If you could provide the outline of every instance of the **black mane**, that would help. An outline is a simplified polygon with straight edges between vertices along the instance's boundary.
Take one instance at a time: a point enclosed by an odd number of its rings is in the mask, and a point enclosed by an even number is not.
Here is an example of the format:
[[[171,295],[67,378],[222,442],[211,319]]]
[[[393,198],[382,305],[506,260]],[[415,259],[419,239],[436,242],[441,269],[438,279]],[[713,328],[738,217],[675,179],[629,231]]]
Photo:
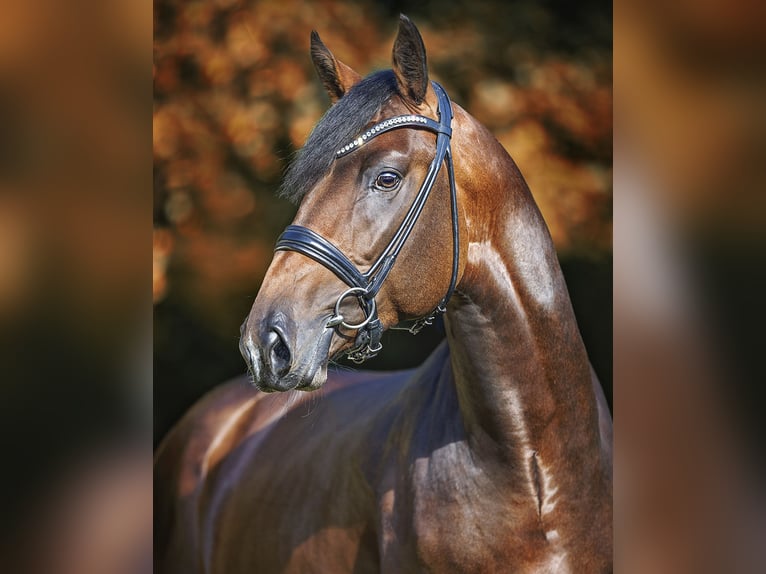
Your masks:
[[[355,85],[328,110],[309,135],[305,143],[288,169],[279,191],[280,196],[296,203],[300,201],[307,192],[311,190],[327,171],[334,160],[337,150],[355,138],[367,125],[382,107],[397,91],[395,76],[390,69],[371,74]]]

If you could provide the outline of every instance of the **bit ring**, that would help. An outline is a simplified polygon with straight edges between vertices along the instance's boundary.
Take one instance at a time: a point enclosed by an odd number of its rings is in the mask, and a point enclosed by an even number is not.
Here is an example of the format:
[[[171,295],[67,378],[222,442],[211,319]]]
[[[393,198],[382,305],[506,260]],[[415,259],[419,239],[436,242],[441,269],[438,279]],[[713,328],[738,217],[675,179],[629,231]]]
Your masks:
[[[347,329],[354,330],[363,329],[372,319],[376,313],[376,303],[374,298],[365,301],[369,304],[366,306],[362,306],[366,316],[364,320],[357,324],[350,324],[346,322],[340,312],[340,306],[343,300],[349,296],[354,295],[359,296],[368,294],[366,289],[361,287],[351,287],[340,295],[335,305],[334,312],[334,317],[329,320],[327,324],[328,327],[333,326],[340,325]],[[369,307],[368,309],[364,307]]]

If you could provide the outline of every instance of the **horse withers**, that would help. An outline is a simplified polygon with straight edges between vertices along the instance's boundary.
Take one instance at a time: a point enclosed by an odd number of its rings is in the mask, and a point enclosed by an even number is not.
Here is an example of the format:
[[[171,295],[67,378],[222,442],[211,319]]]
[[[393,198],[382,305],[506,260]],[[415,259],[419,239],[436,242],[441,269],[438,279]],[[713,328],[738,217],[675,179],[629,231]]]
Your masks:
[[[341,62],[312,34],[310,55],[333,104],[314,130],[284,179],[283,194],[300,203],[294,222],[278,240],[276,253],[242,331],[240,345],[255,388],[237,382],[219,387],[201,400],[163,441],[156,454],[156,571],[181,573],[546,572],[600,573],[612,570],[612,423],[600,386],[590,366],[548,230],[516,165],[495,138],[428,78],[425,49],[417,28],[403,16],[393,48],[393,68],[363,78]],[[358,363],[381,351],[380,332],[414,318],[416,331],[445,311],[446,339],[419,369],[380,373],[328,369],[329,360],[345,353]]]

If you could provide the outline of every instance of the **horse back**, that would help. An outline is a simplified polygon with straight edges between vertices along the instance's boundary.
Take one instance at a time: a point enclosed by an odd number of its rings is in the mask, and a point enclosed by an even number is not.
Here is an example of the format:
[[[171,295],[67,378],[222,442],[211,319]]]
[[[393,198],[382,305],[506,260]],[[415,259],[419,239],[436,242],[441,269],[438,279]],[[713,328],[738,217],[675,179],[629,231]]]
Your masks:
[[[291,570],[286,560],[323,551],[314,542],[332,538],[350,538],[343,546],[354,549],[346,559],[359,560],[359,537],[374,536],[366,527],[366,511],[373,510],[371,492],[358,492],[353,506],[341,508],[335,490],[359,489],[360,480],[349,471],[350,466],[344,459],[353,457],[354,451],[363,451],[368,442],[358,422],[373,419],[375,409],[400,390],[408,374],[340,371],[332,373],[319,393],[262,393],[247,383],[245,377],[218,386],[199,401],[164,438],[155,455],[155,572],[165,573],[239,572],[232,559],[246,561],[246,555],[266,539],[278,536],[280,522],[303,523],[306,530],[292,541],[276,540],[267,543],[269,552],[283,546],[291,551],[270,557],[263,547],[258,550],[265,571]],[[327,517],[325,509],[311,507],[334,500],[335,519],[327,521],[331,528],[318,528],[307,521],[311,515]],[[286,482],[296,495],[294,500],[309,500],[302,508],[294,507],[284,494]],[[258,531],[259,543],[242,540]],[[310,480],[300,474],[304,468],[311,475]],[[305,488],[306,496],[298,495]]]
[[[198,523],[199,517],[195,503],[209,470],[215,463],[237,440],[237,427],[252,405],[259,400],[259,394],[242,379],[226,383],[215,388],[198,401],[171,430],[156,450],[154,464],[154,533],[155,572],[186,572],[193,574],[203,571],[195,553],[188,551],[200,545],[199,534],[193,526]]]

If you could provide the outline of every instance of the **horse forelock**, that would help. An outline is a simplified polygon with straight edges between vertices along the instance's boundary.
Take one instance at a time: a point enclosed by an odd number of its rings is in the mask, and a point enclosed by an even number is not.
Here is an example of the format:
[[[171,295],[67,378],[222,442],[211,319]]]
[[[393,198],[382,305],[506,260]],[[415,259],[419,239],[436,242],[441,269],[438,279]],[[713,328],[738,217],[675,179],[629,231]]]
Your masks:
[[[287,170],[279,191],[279,195],[295,203],[299,202],[319,181],[328,170],[334,160],[337,150],[357,136],[370,122],[386,102],[397,92],[396,81],[393,71],[386,70],[373,73],[356,84],[328,110],[312,131]]]

